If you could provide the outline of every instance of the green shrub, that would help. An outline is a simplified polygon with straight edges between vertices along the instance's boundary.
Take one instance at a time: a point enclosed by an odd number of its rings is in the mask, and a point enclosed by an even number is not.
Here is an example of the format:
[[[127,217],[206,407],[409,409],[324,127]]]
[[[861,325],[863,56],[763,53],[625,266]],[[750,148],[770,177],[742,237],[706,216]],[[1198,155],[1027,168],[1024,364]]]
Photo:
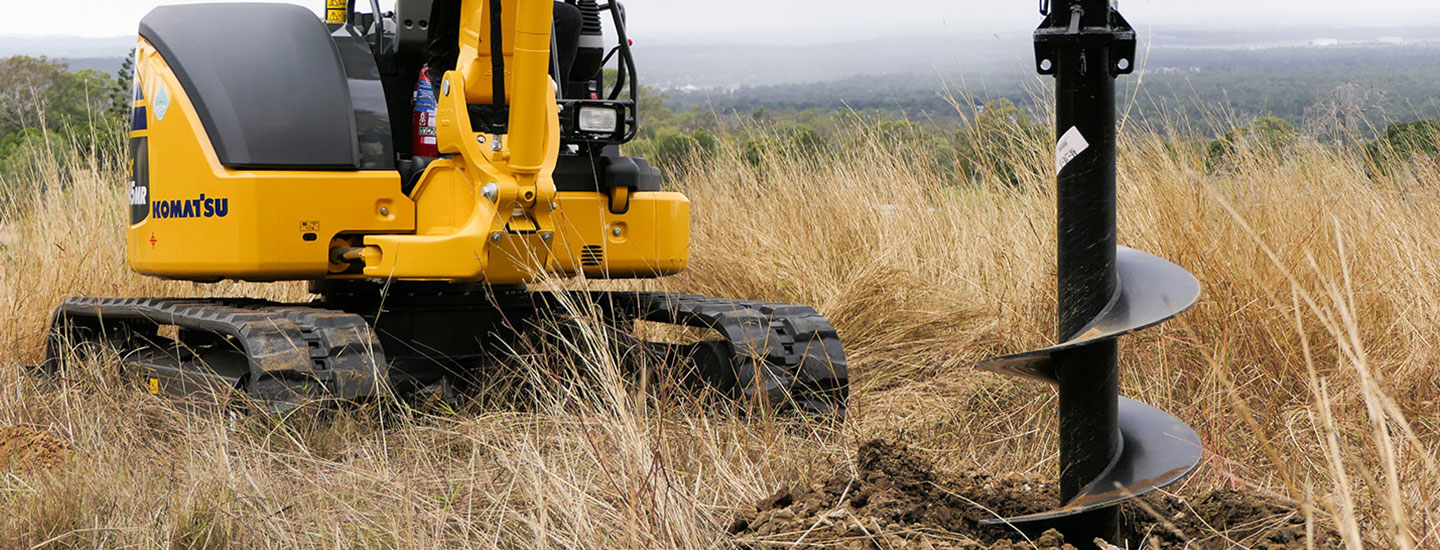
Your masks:
[[[1420,120],[1411,122],[1392,123],[1387,126],[1383,135],[1365,145],[1365,152],[1368,163],[1368,168],[1372,175],[1393,173],[1396,169],[1414,162],[1421,161],[1435,162],[1440,159],[1440,121],[1432,120]]]
[[[1284,154],[1298,144],[1299,136],[1296,126],[1291,122],[1275,117],[1258,117],[1248,125],[1232,129],[1223,135],[1220,139],[1211,141],[1206,146],[1206,167],[1212,171],[1222,169],[1236,158],[1236,154],[1242,150],[1246,150],[1263,158],[1273,158]]]

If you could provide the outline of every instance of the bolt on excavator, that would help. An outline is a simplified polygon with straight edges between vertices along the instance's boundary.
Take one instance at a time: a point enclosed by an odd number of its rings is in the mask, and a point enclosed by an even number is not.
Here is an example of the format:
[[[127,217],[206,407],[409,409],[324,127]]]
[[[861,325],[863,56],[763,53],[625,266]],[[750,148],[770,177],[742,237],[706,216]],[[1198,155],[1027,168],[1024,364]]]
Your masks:
[[[834,327],[811,307],[655,292],[569,292],[540,283],[558,278],[653,279],[680,273],[689,262],[690,203],[685,195],[664,189],[658,169],[621,151],[640,128],[637,75],[622,3],[585,0],[396,0],[391,11],[358,12],[354,0],[328,0],[324,18],[301,6],[252,3],[174,5],[155,8],[139,25],[129,147],[131,174],[126,245],[129,267],[145,276],[184,281],[308,281],[318,300],[296,304],[247,299],[69,298],[55,310],[45,368],[60,371],[77,346],[99,345],[119,351],[125,373],[152,393],[187,397],[236,395],[280,410],[315,400],[362,402],[384,394],[457,397],[542,325],[580,297],[593,305],[620,357],[677,357],[697,379],[731,399],[776,410],[843,418],[849,393],[845,353]],[[708,330],[711,338],[688,344],[649,342],[635,336],[638,321]]]

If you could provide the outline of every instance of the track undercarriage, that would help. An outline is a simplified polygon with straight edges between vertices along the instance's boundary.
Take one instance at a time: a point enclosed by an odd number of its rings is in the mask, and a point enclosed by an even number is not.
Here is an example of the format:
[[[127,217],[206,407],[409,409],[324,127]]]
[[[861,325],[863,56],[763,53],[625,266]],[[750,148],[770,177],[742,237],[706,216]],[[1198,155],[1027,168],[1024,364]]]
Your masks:
[[[586,358],[578,349],[604,349],[629,371],[656,365],[679,365],[685,382],[703,384],[732,399],[777,410],[843,418],[848,394],[848,371],[841,343],[832,325],[811,307],[650,292],[552,292],[510,288],[414,283],[383,287],[373,283],[325,282],[312,288],[324,298],[309,304],[286,304],[244,299],[145,299],[71,298],[56,311],[47,347],[46,368],[54,372],[77,345],[98,344],[119,352],[126,375],[154,393],[185,397],[239,397],[265,408],[282,410],[317,401],[364,402],[389,394],[405,397],[438,396],[457,402],[486,376],[528,354],[565,355],[583,369]],[[641,324],[676,325],[707,336],[682,343],[649,341]]]

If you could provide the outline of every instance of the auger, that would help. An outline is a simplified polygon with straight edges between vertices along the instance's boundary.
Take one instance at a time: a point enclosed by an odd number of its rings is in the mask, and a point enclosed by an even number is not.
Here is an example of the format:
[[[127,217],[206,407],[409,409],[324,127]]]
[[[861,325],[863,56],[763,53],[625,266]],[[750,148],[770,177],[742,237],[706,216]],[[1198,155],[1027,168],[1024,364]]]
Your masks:
[[[1116,244],[1116,77],[1133,72],[1136,50],[1136,33],[1108,0],[1062,0],[1053,9],[1043,0],[1040,12],[1047,17],[1034,36],[1038,72],[1056,77],[1056,129],[1058,292],[1058,346],[983,361],[981,369],[1055,384],[1059,394],[1060,484],[1061,507],[1048,512],[987,521],[990,525],[1009,525],[1028,533],[1056,527],[1076,546],[1088,548],[1097,537],[1114,542],[1120,538],[1118,504],[1181,480],[1198,465],[1202,448],[1197,434],[1182,421],[1158,409],[1118,395],[1118,338],[1173,318],[1193,306],[1200,294],[1199,282],[1186,270],[1162,259]]]

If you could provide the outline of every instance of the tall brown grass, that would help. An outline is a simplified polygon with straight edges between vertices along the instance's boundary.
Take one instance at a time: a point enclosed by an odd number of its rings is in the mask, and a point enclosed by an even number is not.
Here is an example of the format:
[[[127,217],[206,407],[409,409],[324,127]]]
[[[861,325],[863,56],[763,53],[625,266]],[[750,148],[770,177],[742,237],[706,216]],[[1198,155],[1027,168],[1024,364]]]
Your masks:
[[[73,443],[74,460],[59,471],[0,474],[0,547],[406,547],[707,548],[727,545],[727,517],[782,486],[806,486],[820,476],[845,469],[860,441],[881,437],[905,440],[944,468],[1053,475],[1056,467],[1051,390],[975,371],[979,358],[1049,343],[1053,316],[1053,196],[1044,153],[1013,159],[1020,185],[949,185],[901,146],[842,148],[817,160],[771,157],[754,167],[735,148],[692,170],[682,186],[695,203],[693,269],[658,286],[676,291],[813,304],[834,321],[846,343],[855,384],[851,419],[835,434],[776,420],[744,421],[673,412],[633,391],[601,348],[585,354],[592,382],[534,393],[524,408],[486,407],[461,415],[375,419],[381,412],[358,411],[321,423],[282,424],[181,410],[129,388],[115,376],[114,360],[100,357],[52,391],[24,374],[19,365],[37,360],[50,309],[66,295],[246,295],[288,300],[306,299],[300,286],[157,282],[128,273],[124,265],[121,170],[108,166],[69,163],[37,179],[29,209],[0,229],[12,233],[0,257],[0,422],[46,430]],[[1121,242],[1172,260],[1195,273],[1206,289],[1201,304],[1181,321],[1124,341],[1123,393],[1171,411],[1196,427],[1207,445],[1202,468],[1176,491],[1229,487],[1291,499],[1339,529],[1350,548],[1440,548],[1440,219],[1440,169],[1424,164],[1374,182],[1354,154],[1305,143],[1284,151],[1245,149],[1221,174],[1207,172],[1201,148],[1174,145],[1155,132],[1131,131],[1120,148]]]

